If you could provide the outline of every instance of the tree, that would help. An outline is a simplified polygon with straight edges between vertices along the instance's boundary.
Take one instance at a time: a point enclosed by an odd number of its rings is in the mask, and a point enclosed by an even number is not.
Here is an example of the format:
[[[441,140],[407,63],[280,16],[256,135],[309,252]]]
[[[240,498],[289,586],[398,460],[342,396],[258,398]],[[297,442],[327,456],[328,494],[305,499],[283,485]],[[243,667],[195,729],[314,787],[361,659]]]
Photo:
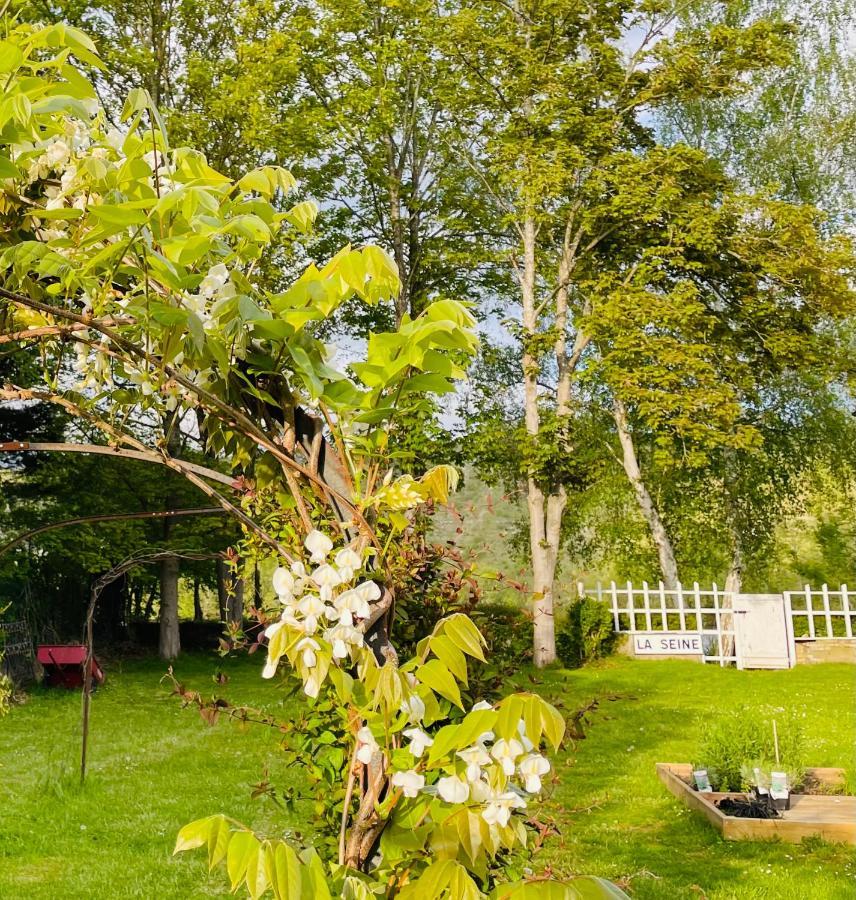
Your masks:
[[[847,247],[820,239],[814,214],[760,197],[742,197],[717,164],[687,145],[661,146],[649,122],[658,108],[690,98],[714,98],[739,91],[751,71],[788,61],[789,26],[763,19],[733,27],[724,24],[710,34],[677,29],[669,7],[630,3],[571,9],[564,3],[469,4],[447,16],[445,53],[456,62],[461,85],[457,101],[463,149],[479,173],[505,237],[497,252],[507,258],[517,278],[519,322],[513,333],[519,352],[526,440],[521,474],[526,485],[533,578],[536,660],[540,666],[554,660],[553,587],[568,493],[562,481],[563,459],[575,451],[574,419],[588,402],[607,402],[622,446],[624,467],[657,548],[666,582],[677,579],[676,558],[660,513],[645,485],[632,435],[640,419],[667,443],[679,442],[696,454],[718,445],[747,446],[755,437],[738,423],[739,380],[753,361],[772,351],[760,338],[781,313],[791,338],[806,331],[807,310],[822,318],[849,304]],[[802,313],[788,312],[795,293],[806,295]],[[803,261],[786,271],[792,253]]]
[[[833,0],[819,5],[791,0],[787,2],[711,4],[706,1],[682,5],[678,14],[684,26],[701,34],[724,25],[741,26],[759,15],[774,16],[795,24],[794,53],[786,69],[756,71],[741,95],[683,100],[663,106],[658,115],[659,128],[669,140],[679,140],[703,149],[722,161],[745,189],[769,188],[781,199],[814,205],[827,214],[826,228],[835,231],[852,228],[855,184],[853,179],[856,138],[856,59],[848,34],[855,12],[852,0]]]

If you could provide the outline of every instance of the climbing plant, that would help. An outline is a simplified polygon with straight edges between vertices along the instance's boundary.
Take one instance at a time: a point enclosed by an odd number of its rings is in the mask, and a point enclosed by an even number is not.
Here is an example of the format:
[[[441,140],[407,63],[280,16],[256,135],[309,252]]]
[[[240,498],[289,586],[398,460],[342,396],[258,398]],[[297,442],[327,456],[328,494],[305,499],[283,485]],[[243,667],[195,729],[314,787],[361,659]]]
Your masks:
[[[310,202],[288,203],[294,180],[286,170],[268,165],[232,180],[212,169],[200,152],[170,145],[157,110],[145,90],[131,92],[117,128],[110,126],[82,69],[102,66],[91,41],[74,27],[21,25],[5,19],[0,42],[0,186],[0,341],[14,348],[38,345],[43,373],[28,384],[4,384],[0,399],[56,404],[101,432],[106,441],[140,459],[176,470],[236,519],[243,528],[242,556],[275,556],[276,607],[265,611],[266,677],[299,683],[306,704],[304,760],[310,772],[324,767],[332,789],[323,794],[317,847],[259,835],[217,814],[182,828],[175,851],[206,847],[211,867],[224,861],[233,890],[284,897],[374,896],[478,898],[491,889],[494,896],[621,896],[600,880],[503,884],[498,859],[528,842],[521,812],[536,800],[551,766],[542,750],[561,745],[565,722],[555,709],[535,694],[513,693],[492,704],[467,697],[467,659],[483,659],[484,640],[470,619],[459,612],[443,618],[417,642],[413,657],[399,660],[392,628],[396,591],[393,560],[415,512],[426,502],[445,502],[458,476],[442,464],[414,479],[388,449],[397,425],[433,395],[450,392],[475,348],[472,317],[462,304],[446,299],[427,304],[415,319],[405,315],[396,331],[370,334],[363,359],[346,364],[316,336],[316,328],[354,296],[369,304],[393,303],[400,286],[396,266],[380,247],[345,247],[326,262],[309,261],[288,288],[276,293],[260,288],[253,276],[262,261],[287,269],[301,264],[301,239],[315,227],[316,207]],[[174,454],[173,443],[145,425],[153,421],[198,430],[210,454],[228,461],[236,477],[230,486]]]

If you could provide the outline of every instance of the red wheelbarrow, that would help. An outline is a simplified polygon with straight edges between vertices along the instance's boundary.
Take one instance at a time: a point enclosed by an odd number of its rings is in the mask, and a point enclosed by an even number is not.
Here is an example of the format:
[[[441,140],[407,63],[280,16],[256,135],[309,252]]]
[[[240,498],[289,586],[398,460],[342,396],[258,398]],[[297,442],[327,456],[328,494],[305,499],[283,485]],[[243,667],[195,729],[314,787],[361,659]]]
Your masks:
[[[83,687],[84,682],[84,670],[87,654],[86,647],[81,644],[58,645],[54,644],[42,644],[37,647],[37,658],[45,670],[45,683],[50,686],[71,689]],[[91,674],[94,684],[103,684],[105,676],[97,660],[93,657],[91,664]]]

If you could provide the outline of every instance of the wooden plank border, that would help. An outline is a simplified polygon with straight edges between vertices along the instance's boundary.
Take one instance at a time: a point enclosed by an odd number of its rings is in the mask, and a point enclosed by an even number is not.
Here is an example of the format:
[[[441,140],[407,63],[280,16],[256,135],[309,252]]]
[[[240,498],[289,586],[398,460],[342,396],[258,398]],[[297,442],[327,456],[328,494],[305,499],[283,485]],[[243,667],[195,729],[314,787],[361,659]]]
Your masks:
[[[856,798],[832,795],[801,795],[816,802],[812,806],[820,809],[804,819],[793,817],[769,820],[744,819],[725,815],[714,805],[714,801],[727,797],[740,797],[740,793],[699,793],[689,785],[693,768],[688,764],[656,763],[657,777],[672,794],[690,808],[703,814],[726,840],[751,840],[758,841],[778,839],[790,843],[798,843],[807,837],[819,837],[832,842],[856,845],[856,818],[843,816],[839,805],[845,801],[848,809],[856,804]],[[808,769],[806,773],[820,783],[839,784],[843,776],[843,769]]]

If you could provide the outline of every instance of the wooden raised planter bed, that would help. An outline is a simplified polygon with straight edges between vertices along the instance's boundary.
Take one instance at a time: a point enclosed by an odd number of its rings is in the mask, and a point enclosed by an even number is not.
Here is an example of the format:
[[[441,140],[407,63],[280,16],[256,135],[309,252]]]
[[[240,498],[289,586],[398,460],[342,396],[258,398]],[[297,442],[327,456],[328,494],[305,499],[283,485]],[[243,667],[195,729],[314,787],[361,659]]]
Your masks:
[[[743,797],[743,794],[722,792],[700,793],[691,786],[692,768],[689,764],[657,763],[656,768],[658,777],[669,791],[689,807],[701,813],[713,824],[726,840],[766,840],[777,839],[795,844],[807,837],[816,836],[828,841],[856,845],[856,797],[828,793],[806,794],[791,794],[791,809],[783,811],[779,819],[761,819],[741,818],[725,815],[713,804],[720,799]],[[843,769],[807,769],[807,780],[822,789],[840,787],[844,779]]]

